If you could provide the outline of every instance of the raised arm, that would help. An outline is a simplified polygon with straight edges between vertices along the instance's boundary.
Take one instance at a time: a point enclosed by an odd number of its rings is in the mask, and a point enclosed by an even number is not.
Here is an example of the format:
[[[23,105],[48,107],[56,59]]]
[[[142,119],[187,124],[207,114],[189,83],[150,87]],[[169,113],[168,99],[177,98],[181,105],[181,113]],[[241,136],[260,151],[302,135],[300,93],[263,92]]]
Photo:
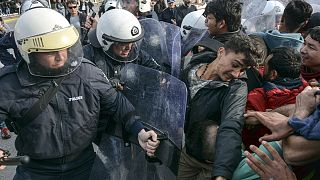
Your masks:
[[[282,141],[283,153],[285,161],[289,164],[299,166],[311,163],[320,159],[320,141],[308,140],[301,136],[292,135]]]

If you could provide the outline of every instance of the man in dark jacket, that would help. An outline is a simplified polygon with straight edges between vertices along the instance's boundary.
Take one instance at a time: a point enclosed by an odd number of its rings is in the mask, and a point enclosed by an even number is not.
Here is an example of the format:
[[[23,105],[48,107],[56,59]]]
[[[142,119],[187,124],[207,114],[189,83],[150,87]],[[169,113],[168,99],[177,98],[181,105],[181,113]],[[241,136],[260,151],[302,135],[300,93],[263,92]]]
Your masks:
[[[220,42],[224,43],[230,39],[234,34],[243,34],[240,29],[241,25],[241,21],[242,3],[239,2],[239,0],[227,0],[229,1],[221,0],[216,0],[208,3],[205,9],[204,15],[207,17],[205,22],[207,27],[208,27],[208,31],[209,35],[201,40],[193,49],[193,53],[197,53],[207,51],[211,51],[215,52],[215,47],[211,48],[212,44],[212,39]],[[249,90],[254,89],[252,88],[260,87],[262,83],[260,80],[259,74],[254,68],[250,68],[246,71],[248,78],[247,82]]]
[[[87,44],[87,37],[86,35],[88,30],[85,26],[87,18],[87,14],[82,12],[78,11],[78,7],[77,2],[76,0],[68,0],[66,4],[68,11],[67,15],[66,13],[66,18],[70,23],[70,24],[74,25],[80,34],[80,37],[82,44]]]
[[[241,34],[240,28],[241,24],[241,20],[242,4],[237,0],[217,0],[213,1],[210,1],[207,5],[203,14],[205,17],[205,24],[208,28],[207,33],[192,49],[193,55],[203,52],[207,52],[208,51],[216,53],[218,48],[223,45],[226,41],[228,41],[231,36],[235,34]],[[211,60],[209,57],[209,60],[208,64]],[[196,58],[197,60],[200,58]]]
[[[165,0],[158,0],[154,6],[154,10],[159,18],[159,16],[160,16],[164,9],[166,9],[167,5],[166,6]]]
[[[84,58],[77,30],[60,14],[52,9],[44,8],[38,8],[25,12],[17,21],[14,32],[17,45],[23,59],[18,66],[7,66],[0,70],[1,93],[0,98],[0,121],[8,120],[15,123],[18,134],[15,144],[19,155],[27,155],[31,158],[30,163],[18,166],[14,180],[37,179],[51,179],[60,180],[64,179],[77,180],[84,180],[89,178],[95,155],[92,144],[97,132],[100,111],[105,111],[118,122],[124,125],[125,129],[133,135],[138,137],[138,141],[148,155],[153,155],[157,146],[156,140],[157,136],[153,131],[146,132],[140,121],[137,121],[134,115],[134,108],[122,94],[114,90],[105,76],[94,64]],[[32,108],[47,91],[54,87],[59,88],[51,100],[46,104],[40,104],[37,111]],[[41,41],[41,44],[32,43]],[[148,140],[151,137],[154,141]]]
[[[212,38],[217,40],[222,43],[224,43],[229,40],[230,37],[235,34],[239,34],[240,32],[241,20],[242,4],[237,0],[231,0],[227,1],[223,0],[217,0],[209,2],[205,9],[204,15],[206,18],[205,22],[207,27],[208,27],[209,38]]]
[[[167,8],[163,10],[164,11],[160,14],[159,19],[159,21],[162,21],[176,25],[177,25],[176,21],[177,9],[176,5],[175,0],[167,0],[168,6]]]
[[[249,37],[245,35],[235,35],[222,47],[218,49],[217,55],[212,55],[213,53],[202,54],[214,60],[210,63],[203,63],[193,64],[187,67],[183,74],[183,79],[187,86],[189,97],[189,102],[185,125],[185,130],[186,138],[185,147],[181,155],[178,179],[202,179],[206,178],[225,179],[230,179],[234,171],[241,159],[241,133],[244,122],[243,116],[246,104],[247,88],[243,75],[246,68],[255,64],[254,56],[258,54]]]
[[[241,20],[242,4],[237,0],[232,0],[228,1],[222,0],[216,0],[208,3],[203,14],[206,18],[205,20],[205,24],[208,28],[208,34],[203,37],[193,48],[192,51],[194,55],[199,53],[208,51],[216,53],[218,48],[226,42],[235,34],[244,34],[240,32]]]
[[[21,59],[21,58],[15,43],[14,40],[14,34],[12,30],[4,35],[4,37],[0,38],[0,59],[1,63],[5,66],[14,64],[18,63]],[[7,51],[12,48],[14,51],[15,57]]]
[[[123,88],[120,82],[120,72],[123,67],[128,63],[133,63],[137,64],[157,70],[161,70],[161,66],[149,55],[144,51],[140,50],[139,43],[138,41],[143,37],[144,33],[138,20],[134,15],[127,11],[122,9],[113,9],[104,13],[101,17],[98,23],[96,31],[96,38],[98,39],[100,46],[93,43],[89,44],[84,47],[84,57],[88,59],[97,65],[106,75],[110,80],[114,87],[116,87],[119,91]],[[120,26],[123,31],[119,31]]]
[[[196,6],[195,6],[191,4],[191,0],[183,0],[184,4],[181,5],[177,7],[177,11],[176,20],[177,26],[179,26],[180,28],[183,18],[189,13],[197,10]]]

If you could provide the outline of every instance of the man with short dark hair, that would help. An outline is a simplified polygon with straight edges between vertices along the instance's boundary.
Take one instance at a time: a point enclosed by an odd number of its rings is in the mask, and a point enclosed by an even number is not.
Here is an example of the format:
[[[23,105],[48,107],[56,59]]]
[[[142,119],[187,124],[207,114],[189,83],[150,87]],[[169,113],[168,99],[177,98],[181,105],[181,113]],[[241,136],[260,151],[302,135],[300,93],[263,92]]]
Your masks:
[[[320,82],[320,26],[316,26],[310,30],[308,35],[305,39],[305,41],[304,45],[301,49],[302,63],[301,74],[304,79],[310,82],[314,82],[318,83],[319,80]]]
[[[78,9],[78,5],[76,0],[68,0],[66,4],[68,11],[68,12],[65,17],[70,23],[71,24],[75,26],[78,31],[80,35],[81,42],[85,44],[86,44],[87,37],[86,36],[87,31],[86,27],[85,23],[86,24],[87,17],[86,13],[80,12]]]
[[[181,155],[179,166],[178,179],[182,180],[211,178],[220,179],[230,179],[234,171],[241,159],[241,134],[243,123],[243,115],[246,102],[247,90],[244,73],[245,69],[256,64],[255,60],[255,56],[259,56],[249,37],[245,35],[234,35],[226,42],[224,46],[219,48],[216,54],[211,54],[204,58],[211,58],[211,63],[190,63],[183,73],[183,80],[187,85],[189,97],[189,103],[186,115],[185,128],[186,140],[185,147]]]
[[[287,5],[282,16],[281,21],[279,28],[280,33],[281,32],[292,33],[300,33],[302,29],[306,26],[309,19],[311,15],[313,10],[311,5],[307,2],[303,0],[291,0]]]
[[[237,0],[217,0],[209,2],[205,9],[204,15],[206,18],[206,25],[208,29],[210,36],[211,37],[223,43],[227,41],[232,35],[238,33],[240,30],[241,23],[241,19],[242,3],[241,3]]]
[[[300,76],[301,59],[300,54],[291,48],[285,47],[280,47],[272,50],[270,54],[266,59],[264,65],[264,71],[263,75],[264,79],[264,85],[260,88],[256,88],[249,92],[248,97],[247,107],[247,111],[260,111],[264,112],[269,109],[273,109],[289,104],[295,104],[296,100],[296,96],[307,86],[307,82],[303,80]],[[243,142],[248,151],[250,145],[260,146],[259,138],[264,135],[271,132],[264,126],[260,124],[258,120],[249,118],[245,122],[246,126],[242,132],[242,136]]]
[[[177,25],[176,18],[177,13],[177,9],[176,5],[175,0],[167,0],[168,6],[167,8],[163,10],[159,16],[159,21],[162,21],[176,25]]]
[[[215,42],[210,40],[212,39],[216,40],[222,43],[224,43],[229,40],[230,37],[235,34],[240,34],[241,19],[242,5],[238,0],[216,0],[208,3],[203,14],[206,18],[205,23],[208,28],[208,35],[198,42],[193,49],[193,53],[196,54],[200,52],[209,51],[216,51],[216,49],[213,49],[214,45],[212,44]]]
[[[213,52],[217,52],[217,47],[221,46],[230,39],[233,35],[238,34],[244,34],[240,30],[241,25],[241,21],[242,3],[238,0],[215,0],[208,3],[205,9],[204,15],[206,18],[205,23],[208,28],[209,35],[205,37],[196,44],[192,51],[194,55],[201,56],[201,53],[205,53],[209,51]],[[262,83],[257,78],[256,71],[250,68],[245,72],[249,72],[248,77],[247,83],[250,90],[256,87]],[[199,59],[203,62],[207,59]],[[196,59],[192,59],[192,61]]]

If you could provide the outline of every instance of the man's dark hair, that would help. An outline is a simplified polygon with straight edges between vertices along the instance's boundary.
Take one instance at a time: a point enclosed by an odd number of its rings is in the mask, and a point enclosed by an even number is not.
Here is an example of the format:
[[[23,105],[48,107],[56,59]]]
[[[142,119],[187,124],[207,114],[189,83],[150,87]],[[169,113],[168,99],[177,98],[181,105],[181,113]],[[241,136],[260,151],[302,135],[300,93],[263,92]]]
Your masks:
[[[310,29],[308,35],[314,40],[319,42],[320,44],[320,26],[316,26],[316,27]]]
[[[77,0],[68,0],[66,3],[66,5],[73,4],[77,4]]]
[[[231,37],[230,40],[225,43],[224,47],[226,51],[226,53],[233,52],[237,54],[238,53],[243,53],[245,56],[245,65],[250,66],[256,66],[256,60],[262,56],[254,45],[250,37],[246,35],[240,35],[236,34]]]
[[[204,16],[206,16],[209,14],[213,14],[217,21],[224,20],[225,20],[227,27],[228,31],[231,32],[236,31],[240,28],[241,24],[242,3],[237,0],[214,0],[210,2],[209,2],[206,7],[205,9]]]
[[[279,47],[272,50],[271,51],[272,57],[268,62],[269,71],[272,70],[276,70],[277,72],[278,77],[283,78],[297,78],[300,76],[301,58],[300,54],[295,49],[288,47]]]
[[[293,0],[289,2],[285,8],[282,19],[284,19],[285,23],[285,26],[289,33],[294,31],[295,29],[300,28],[298,29],[303,28],[303,23],[304,23],[309,19],[311,15],[313,10],[311,5],[305,1],[303,0]]]
[[[260,57],[256,57],[258,58],[254,61],[256,61],[257,65],[263,65],[264,62],[268,55],[268,48],[263,38],[260,36],[252,34],[249,35],[249,36],[251,39],[253,43],[257,50],[257,52],[262,56]]]

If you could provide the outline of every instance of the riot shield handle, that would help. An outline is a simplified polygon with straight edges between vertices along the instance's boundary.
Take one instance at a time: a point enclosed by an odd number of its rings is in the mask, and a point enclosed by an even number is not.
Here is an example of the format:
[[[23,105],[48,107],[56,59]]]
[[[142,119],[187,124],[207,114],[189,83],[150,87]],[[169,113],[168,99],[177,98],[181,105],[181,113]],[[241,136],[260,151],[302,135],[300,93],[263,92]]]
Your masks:
[[[144,126],[146,130],[146,131],[153,130],[157,135],[157,140],[161,141],[163,140],[167,140],[168,138],[168,134],[164,132],[163,132],[157,128],[145,122],[141,121],[141,122]]]
[[[162,140],[166,140],[168,139],[168,135],[155,127],[147,123],[142,121],[142,123],[145,127],[145,128],[147,131],[151,130],[155,131],[155,132],[157,135],[157,140],[162,141]],[[145,159],[150,163],[159,163],[159,165],[162,165],[163,164],[161,160],[155,156],[148,156],[146,153],[145,155]]]
[[[157,139],[161,141],[160,145],[159,146],[156,151],[156,157],[158,160],[153,159],[147,162],[157,162],[161,163],[170,169],[173,174],[177,176],[178,172],[179,163],[181,150],[177,147],[175,143],[169,138],[168,134],[167,134],[160,130],[144,122],[140,122],[145,126],[145,130],[153,130],[157,133],[158,137]],[[133,143],[137,145],[139,145],[137,138],[131,135],[124,137],[123,136],[124,127],[119,123],[111,123],[108,127],[107,125],[106,133],[110,135],[122,138],[125,142]],[[148,158],[145,159],[148,160]]]

